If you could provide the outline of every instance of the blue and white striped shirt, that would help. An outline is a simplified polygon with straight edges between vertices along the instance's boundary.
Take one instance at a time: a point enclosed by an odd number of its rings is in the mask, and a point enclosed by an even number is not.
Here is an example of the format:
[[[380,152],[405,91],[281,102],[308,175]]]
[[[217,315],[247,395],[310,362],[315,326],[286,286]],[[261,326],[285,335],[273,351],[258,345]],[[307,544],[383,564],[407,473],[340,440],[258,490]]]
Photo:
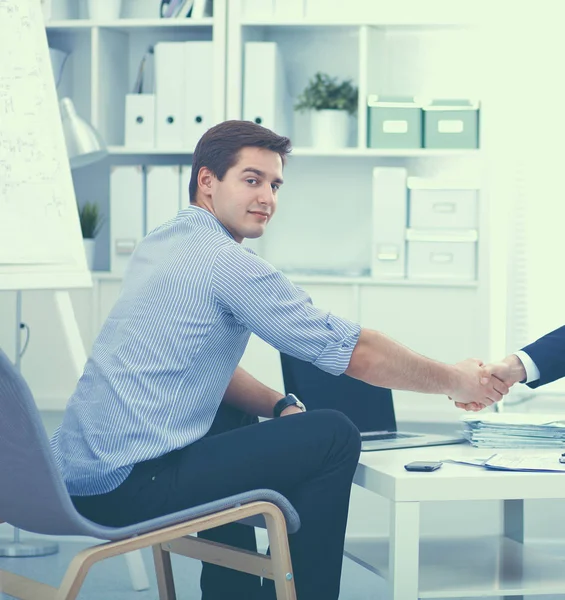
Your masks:
[[[137,247],[126,270],[120,295],[94,344],[83,374],[67,406],[62,423],[50,442],[70,495],[88,496],[109,492],[124,481],[136,463],[157,457],[192,443],[207,433],[252,332],[279,350],[315,364],[321,369],[337,375],[346,369],[360,332],[359,325],[315,308],[308,296],[268,263],[237,242],[216,218],[206,210],[192,206],[179,212],[177,217],[150,233]]]

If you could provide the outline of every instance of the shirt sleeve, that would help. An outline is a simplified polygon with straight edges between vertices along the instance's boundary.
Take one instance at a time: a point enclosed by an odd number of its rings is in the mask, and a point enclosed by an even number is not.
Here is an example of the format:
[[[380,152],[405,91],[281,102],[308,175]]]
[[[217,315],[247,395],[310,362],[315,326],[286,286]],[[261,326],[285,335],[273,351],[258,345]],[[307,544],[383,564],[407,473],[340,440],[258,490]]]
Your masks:
[[[247,249],[238,245],[231,245],[222,249],[216,259],[213,271],[213,289],[217,301],[223,309],[230,312],[236,320],[279,351],[311,363],[323,370],[335,375],[342,374],[348,367],[353,350],[358,340],[361,329],[358,324],[316,308],[307,294],[297,287],[271,265]]]
[[[519,359],[522,363],[525,369],[526,373],[526,380],[522,383],[529,383],[538,380],[540,377],[540,372],[536,364],[526,352],[521,350],[514,353]]]

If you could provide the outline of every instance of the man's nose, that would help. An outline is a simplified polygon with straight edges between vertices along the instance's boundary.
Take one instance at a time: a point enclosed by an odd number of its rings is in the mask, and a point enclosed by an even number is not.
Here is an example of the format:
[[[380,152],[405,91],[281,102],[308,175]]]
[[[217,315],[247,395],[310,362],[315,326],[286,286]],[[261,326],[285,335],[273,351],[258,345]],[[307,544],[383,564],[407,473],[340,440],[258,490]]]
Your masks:
[[[267,183],[261,187],[259,195],[259,200],[262,204],[269,205],[273,203],[274,199],[274,194],[271,185]]]

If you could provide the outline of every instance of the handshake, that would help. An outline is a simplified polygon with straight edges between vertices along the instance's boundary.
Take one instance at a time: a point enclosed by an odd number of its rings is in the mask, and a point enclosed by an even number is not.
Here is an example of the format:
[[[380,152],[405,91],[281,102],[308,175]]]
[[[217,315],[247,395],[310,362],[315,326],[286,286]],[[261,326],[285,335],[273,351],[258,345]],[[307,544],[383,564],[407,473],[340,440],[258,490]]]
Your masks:
[[[477,359],[468,359],[454,365],[455,374],[453,391],[449,395],[457,407],[469,411],[478,411],[502,399],[506,395],[513,384],[526,379],[526,372],[524,366],[518,356],[512,354],[501,361],[487,364]]]

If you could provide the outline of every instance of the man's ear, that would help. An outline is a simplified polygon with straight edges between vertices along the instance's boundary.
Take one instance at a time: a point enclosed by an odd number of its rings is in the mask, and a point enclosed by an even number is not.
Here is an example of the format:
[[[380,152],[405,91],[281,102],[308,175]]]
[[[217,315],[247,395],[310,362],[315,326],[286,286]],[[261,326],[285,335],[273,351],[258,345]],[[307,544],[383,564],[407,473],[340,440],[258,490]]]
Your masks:
[[[198,187],[206,196],[210,196],[212,191],[213,181],[216,177],[208,167],[201,167],[199,171],[197,179]]]

